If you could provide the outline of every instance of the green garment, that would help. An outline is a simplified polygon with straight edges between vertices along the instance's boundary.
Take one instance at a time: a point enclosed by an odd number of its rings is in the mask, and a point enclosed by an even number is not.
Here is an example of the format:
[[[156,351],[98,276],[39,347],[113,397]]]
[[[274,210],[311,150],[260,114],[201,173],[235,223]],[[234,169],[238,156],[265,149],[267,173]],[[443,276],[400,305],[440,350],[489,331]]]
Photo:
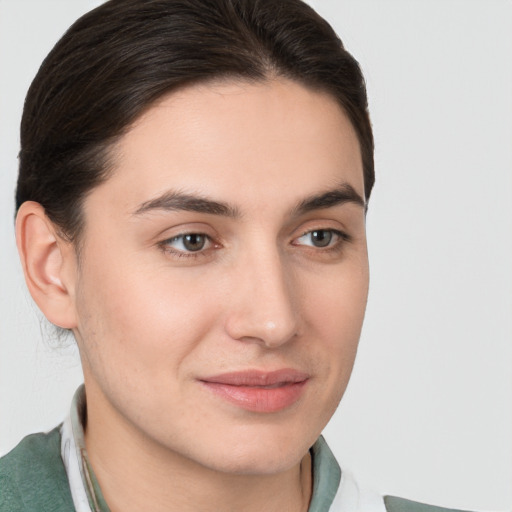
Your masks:
[[[36,434],[28,436],[6,456],[0,459],[0,512],[72,512],[74,508],[66,473],[60,454],[61,442],[60,428],[56,428],[47,434]],[[321,437],[313,449],[314,488],[309,512],[327,512],[338,489],[340,478],[340,469],[326,443]],[[430,506],[394,497],[384,497],[387,512],[462,512],[449,509]]]
[[[0,512],[72,512],[74,508],[66,473],[60,454],[61,437],[58,427],[47,434],[36,434],[25,437],[18,446],[4,457],[0,459]]]
[[[385,496],[384,500],[387,512],[465,512],[463,511],[428,505],[400,498],[389,496]]]

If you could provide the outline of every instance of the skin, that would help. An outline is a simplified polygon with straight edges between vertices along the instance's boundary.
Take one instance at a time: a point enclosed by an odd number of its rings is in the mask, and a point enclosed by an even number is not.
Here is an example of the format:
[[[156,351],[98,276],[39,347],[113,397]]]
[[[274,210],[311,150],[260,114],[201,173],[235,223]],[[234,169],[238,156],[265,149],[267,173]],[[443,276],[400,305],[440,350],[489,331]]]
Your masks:
[[[311,494],[311,463],[308,452],[335,410],[346,388],[356,353],[367,299],[368,271],[364,205],[352,199],[327,207],[296,208],[313,196],[350,188],[364,198],[362,165],[358,141],[350,122],[332,97],[283,79],[254,84],[228,82],[193,86],[162,98],[135,123],[114,149],[114,170],[110,178],[91,192],[84,202],[85,225],[79,265],[72,245],[62,240],[37,203],[24,203],[18,217],[18,243],[29,287],[44,314],[54,323],[72,329],[80,349],[87,393],[88,415],[86,442],[91,462],[112,511],[151,510],[210,511],[307,510]],[[268,371],[290,367],[309,375],[298,401],[277,412],[256,412],[243,409],[214,394],[200,382],[208,376],[249,369]],[[228,215],[162,207],[162,199],[179,192],[228,205]],[[205,247],[192,253],[183,243],[183,233],[205,235]],[[331,241],[325,247],[319,246],[312,232],[318,230]]]

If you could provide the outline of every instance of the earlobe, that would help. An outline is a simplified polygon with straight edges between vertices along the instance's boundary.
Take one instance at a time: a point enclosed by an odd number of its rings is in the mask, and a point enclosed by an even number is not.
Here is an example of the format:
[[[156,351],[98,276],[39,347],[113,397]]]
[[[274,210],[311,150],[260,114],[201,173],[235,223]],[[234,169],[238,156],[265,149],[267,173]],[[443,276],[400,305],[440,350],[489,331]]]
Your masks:
[[[27,285],[32,297],[48,320],[59,327],[70,329],[76,326],[76,317],[74,303],[74,288],[76,272],[75,254],[71,243],[63,239],[58,233],[55,227],[45,214],[45,210],[39,203],[28,201],[21,205],[16,218],[16,241]]]

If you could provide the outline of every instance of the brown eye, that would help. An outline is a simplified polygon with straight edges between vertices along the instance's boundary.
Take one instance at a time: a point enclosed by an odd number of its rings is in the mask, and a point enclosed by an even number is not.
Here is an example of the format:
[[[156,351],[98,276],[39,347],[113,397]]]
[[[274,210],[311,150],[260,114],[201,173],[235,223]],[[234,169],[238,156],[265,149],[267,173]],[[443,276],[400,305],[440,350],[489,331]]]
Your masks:
[[[183,245],[186,250],[194,252],[194,251],[198,251],[204,248],[206,244],[206,236],[201,234],[188,234],[183,236]]]
[[[189,253],[199,252],[209,248],[211,245],[211,240],[209,236],[201,233],[189,233],[176,236],[165,241],[160,244],[164,249],[177,253],[181,253],[185,255]]]

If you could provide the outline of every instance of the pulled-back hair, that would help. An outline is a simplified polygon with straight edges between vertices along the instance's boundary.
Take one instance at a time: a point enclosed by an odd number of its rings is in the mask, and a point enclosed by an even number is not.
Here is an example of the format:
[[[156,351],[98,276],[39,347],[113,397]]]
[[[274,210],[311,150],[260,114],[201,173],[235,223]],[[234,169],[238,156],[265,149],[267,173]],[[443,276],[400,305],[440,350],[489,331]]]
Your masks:
[[[112,166],[108,151],[141,114],[163,95],[186,85],[226,78],[256,82],[277,77],[289,78],[310,88],[331,94],[347,114],[355,130],[360,144],[364,173],[365,196],[368,200],[374,182],[373,139],[368,113],[365,83],[357,61],[347,52],[330,25],[301,0],[110,0],[77,20],[54,47],[42,64],[27,94],[21,126],[21,145],[16,201],[16,210],[25,200],[40,202],[48,216],[68,239],[75,241],[79,238],[82,226],[81,205],[86,194],[108,177]]]

